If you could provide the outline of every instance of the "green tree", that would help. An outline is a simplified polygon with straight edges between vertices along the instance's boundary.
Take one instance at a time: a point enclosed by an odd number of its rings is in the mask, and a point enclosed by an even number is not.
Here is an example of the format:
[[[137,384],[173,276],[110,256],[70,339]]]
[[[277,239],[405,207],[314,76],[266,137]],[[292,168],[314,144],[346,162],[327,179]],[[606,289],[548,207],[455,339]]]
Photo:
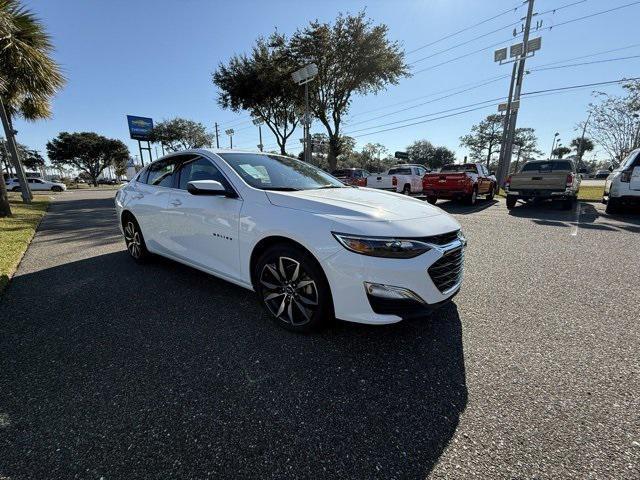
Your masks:
[[[576,155],[580,158],[582,158],[585,152],[589,152],[594,150],[595,146],[593,142],[590,138],[586,137],[582,138],[583,137],[576,137],[571,141],[570,146],[576,151]]]
[[[207,133],[205,127],[201,123],[182,118],[176,117],[176,118],[160,122],[155,125],[151,133],[150,140],[155,143],[161,143],[165,149],[171,152],[185,149],[206,147],[211,146],[213,137],[212,134]]]
[[[555,148],[552,153],[553,155],[559,159],[563,158],[563,156],[571,152],[572,150],[568,147],[564,146],[560,146],[560,147]]]
[[[122,168],[129,159],[129,151],[125,144],[119,140],[107,138],[92,132],[69,133],[61,132],[58,137],[48,142],[46,147],[49,159],[55,167],[69,166],[87,174],[95,186],[97,186],[97,178],[107,167],[112,166],[117,170]]]
[[[402,77],[410,75],[404,60],[404,53],[397,42],[392,42],[387,38],[388,28],[385,24],[375,25],[362,12],[356,15],[339,15],[333,24],[314,21],[304,28],[296,31],[289,42],[289,50],[298,67],[314,62],[318,68],[318,76],[309,84],[311,108],[315,117],[319,119],[326,129],[329,139],[328,163],[331,169],[336,169],[337,159],[344,149],[341,137],[342,118],[348,112],[353,96],[379,92],[390,84],[397,84]]]
[[[498,114],[491,114],[479,123],[473,126],[470,133],[461,137],[460,138],[461,145],[469,149],[471,159],[478,161],[486,161],[487,168],[490,168],[491,161],[493,155],[500,152],[500,148],[503,128],[503,117]]]
[[[417,140],[407,147],[406,151],[409,157],[410,162],[413,163],[426,165],[431,158],[432,158],[434,154],[435,148],[433,144],[427,140]]]
[[[267,39],[259,38],[254,46],[250,55],[237,55],[231,58],[227,65],[221,63],[212,78],[214,83],[219,89],[218,103],[223,108],[237,112],[243,110],[249,111],[253,117],[260,119],[265,123],[274,135],[281,154],[286,155],[286,142],[295,131],[303,104],[301,88],[294,84],[290,74],[294,69],[288,50],[286,37],[275,32]]]
[[[45,166],[45,161],[38,151],[29,149],[21,145],[20,144],[22,160],[24,165],[27,169],[35,170]]]
[[[531,158],[535,155],[542,155],[542,153],[537,146],[538,140],[533,128],[523,127],[525,128],[517,128],[515,132],[513,144],[517,149],[517,155],[514,167],[513,167],[512,171],[517,171],[521,158],[525,160],[525,161]]]
[[[12,120],[16,115],[28,120],[36,120],[51,117],[51,98],[65,83],[59,67],[51,58],[53,48],[50,38],[43,25],[30,10],[26,9],[16,0],[0,0],[0,108],[4,107],[7,114],[7,121],[3,118],[3,127],[7,140],[13,139],[13,129]],[[0,217],[11,215],[3,176],[0,171]],[[10,147],[9,152],[13,157],[13,164],[17,163],[17,152]]]
[[[455,152],[443,146],[440,146],[435,148],[432,156],[426,165],[433,169],[441,168],[443,165],[453,163],[455,162]]]

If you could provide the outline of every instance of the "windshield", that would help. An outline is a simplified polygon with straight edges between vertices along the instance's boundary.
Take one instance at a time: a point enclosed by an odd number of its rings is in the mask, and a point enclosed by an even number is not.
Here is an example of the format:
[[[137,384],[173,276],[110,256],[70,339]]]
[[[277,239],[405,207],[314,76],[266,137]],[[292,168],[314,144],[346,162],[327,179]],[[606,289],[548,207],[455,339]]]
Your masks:
[[[404,167],[406,168],[393,168],[388,171],[389,176],[390,175],[411,175],[411,170],[412,169]]]
[[[450,164],[442,167],[440,171],[441,173],[446,172],[466,172],[477,173],[477,168],[475,164],[464,164],[458,165],[454,164]]]
[[[269,154],[245,153],[220,153],[220,155],[246,183],[255,188],[266,190],[304,190],[326,188],[349,188],[338,180],[322,170],[299,160],[287,157]]]
[[[622,161],[620,165],[616,170],[625,170],[630,168],[634,161],[636,156],[640,151],[640,150],[634,150]]]
[[[521,171],[523,172],[527,171],[531,171],[548,172],[556,170],[565,171],[572,171],[572,165],[570,161],[543,161],[541,162],[530,162],[524,165]]]

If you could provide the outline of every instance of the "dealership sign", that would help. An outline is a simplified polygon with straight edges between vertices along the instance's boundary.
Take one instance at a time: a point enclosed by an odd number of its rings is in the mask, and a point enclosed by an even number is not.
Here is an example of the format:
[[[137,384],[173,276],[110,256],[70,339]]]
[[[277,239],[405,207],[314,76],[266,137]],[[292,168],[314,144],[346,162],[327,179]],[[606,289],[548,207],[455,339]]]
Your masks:
[[[153,121],[151,118],[127,115],[128,125],[131,139],[138,140],[148,141],[150,138],[151,132],[153,128]]]

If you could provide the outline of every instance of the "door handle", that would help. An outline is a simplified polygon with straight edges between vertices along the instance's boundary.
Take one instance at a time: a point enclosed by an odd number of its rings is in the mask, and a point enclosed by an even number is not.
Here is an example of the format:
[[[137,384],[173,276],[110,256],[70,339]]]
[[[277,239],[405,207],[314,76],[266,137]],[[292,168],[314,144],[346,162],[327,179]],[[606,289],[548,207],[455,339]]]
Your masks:
[[[144,196],[144,194],[141,194],[137,193],[139,194],[135,194],[131,197],[134,199],[138,200],[143,198]]]
[[[177,207],[181,205],[182,205],[182,203],[181,201],[176,199],[177,200],[172,200],[170,203],[172,206]]]

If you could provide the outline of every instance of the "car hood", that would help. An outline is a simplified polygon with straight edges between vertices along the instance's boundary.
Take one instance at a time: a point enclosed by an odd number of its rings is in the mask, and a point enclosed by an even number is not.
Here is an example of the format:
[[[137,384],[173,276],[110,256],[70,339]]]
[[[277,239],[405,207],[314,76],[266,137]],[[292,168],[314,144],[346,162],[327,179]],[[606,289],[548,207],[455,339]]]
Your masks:
[[[277,206],[354,221],[362,220],[371,221],[385,221],[406,220],[431,217],[443,214],[440,209],[420,200],[394,193],[365,188],[333,188],[329,189],[308,190],[288,192],[265,191],[270,202]]]

